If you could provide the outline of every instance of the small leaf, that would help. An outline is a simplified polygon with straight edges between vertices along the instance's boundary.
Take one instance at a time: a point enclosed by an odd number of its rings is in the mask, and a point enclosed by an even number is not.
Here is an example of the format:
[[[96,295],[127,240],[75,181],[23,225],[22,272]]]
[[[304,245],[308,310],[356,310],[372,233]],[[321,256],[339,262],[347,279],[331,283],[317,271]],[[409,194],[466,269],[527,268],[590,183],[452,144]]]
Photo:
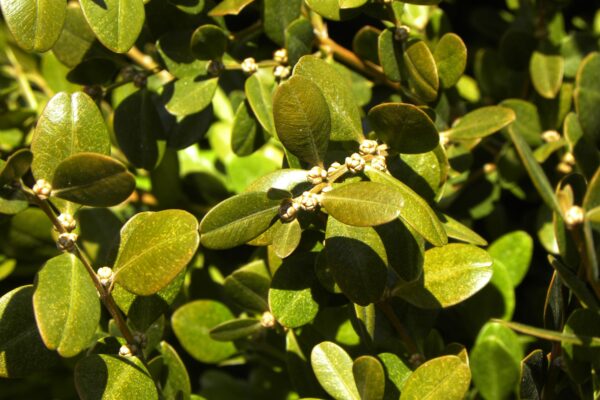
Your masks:
[[[270,200],[264,192],[249,192],[234,196],[218,204],[203,218],[200,225],[201,243],[208,248],[217,249],[226,249],[241,245],[255,238],[263,232],[267,230],[274,221],[280,206],[280,200]]]
[[[338,0],[340,8],[341,9],[349,9],[356,8],[360,7],[365,4],[368,0]]]
[[[35,179],[44,179],[51,183],[56,168],[63,160],[72,155],[81,152],[94,152],[108,155],[110,151],[110,141],[108,131],[101,113],[92,99],[82,92],[77,92],[71,95],[63,92],[56,95],[48,102],[35,128],[31,148],[34,158],[31,168]]]
[[[318,87],[308,79],[298,76],[294,76],[286,82],[280,85],[273,99],[275,125],[279,139],[290,152],[312,165],[322,165],[328,145],[331,126],[331,122],[326,100]]]
[[[231,135],[231,147],[235,154],[241,157],[250,155],[260,147],[264,142],[262,139],[262,130],[257,120],[253,114],[247,101],[245,101],[240,103],[235,115]]]
[[[384,73],[389,80],[396,82],[400,82],[402,78],[402,71],[401,71],[403,52],[401,44],[395,39],[395,28],[388,28],[381,32],[378,38],[378,59]]]
[[[18,180],[27,173],[32,163],[33,155],[28,149],[21,149],[10,156],[5,163],[0,164],[0,187]]]
[[[436,46],[433,54],[437,67],[440,83],[443,88],[447,89],[455,85],[462,75],[465,69],[467,60],[467,49],[464,43],[460,37],[453,33],[446,33],[439,41]]]
[[[501,261],[506,268],[514,287],[518,286],[527,273],[533,252],[533,240],[525,231],[514,231],[504,235],[492,243],[488,250],[492,257]]]
[[[228,15],[238,15],[247,5],[251,4],[254,0],[223,0],[216,6],[209,11],[208,15],[212,17],[216,17]]]
[[[73,3],[71,2],[67,4],[65,21],[62,30],[58,39],[52,48],[52,52],[61,63],[70,68],[75,67],[88,56],[100,49],[95,36],[85,18],[78,2]]]
[[[573,154],[577,165],[586,178],[591,179],[596,171],[596,169],[600,163],[600,155],[595,146],[588,136],[584,135],[580,122],[576,113],[570,112],[565,118],[563,128],[564,137],[569,145],[570,150]]]
[[[190,48],[195,57],[200,60],[217,60],[221,58],[227,49],[228,43],[228,37],[225,31],[216,25],[207,24],[199,27],[192,33]]]
[[[510,129],[520,134],[530,146],[537,147],[544,143],[540,133],[543,131],[542,124],[538,110],[535,104],[521,99],[507,99],[500,103],[501,106],[512,109],[517,117],[510,126]]]
[[[459,119],[451,128],[442,134],[454,140],[468,140],[485,137],[494,133],[513,122],[516,117],[515,113],[509,108],[498,106],[481,107],[467,114]]]
[[[425,42],[420,40],[416,40],[406,45],[403,55],[403,60],[408,76],[409,87],[413,93],[426,102],[432,102],[437,98],[439,86],[439,80],[438,73],[434,57]]]
[[[173,84],[172,88],[167,87],[164,92],[167,99],[166,107],[167,111],[173,115],[182,117],[199,112],[210,105],[218,85],[218,78],[203,79],[189,76],[178,80]]]
[[[413,105],[405,103],[382,103],[372,108],[368,114],[370,122],[378,137],[380,138],[394,150],[401,153],[422,153],[433,150],[439,143],[439,134],[434,124],[424,111]]]
[[[289,256],[298,246],[300,242],[302,231],[300,224],[297,219],[295,219],[288,223],[277,222],[277,227],[273,233],[273,248],[277,256],[283,259]]]
[[[63,160],[56,168],[52,182],[52,195],[73,202],[84,205],[98,207],[107,207],[116,205],[126,200],[131,194],[135,188],[135,177],[127,171],[126,167],[118,161],[108,156],[92,153],[78,153]]]
[[[302,0],[295,0],[283,2],[279,0],[264,0],[263,11],[263,28],[267,37],[276,43],[281,46],[284,44],[284,32],[289,25],[301,15]]]
[[[486,251],[471,245],[463,244],[449,244],[442,247],[436,247],[426,251],[424,263],[422,280],[398,285],[393,291],[410,303],[422,308],[433,308],[448,307],[458,303],[472,296],[488,283],[492,275],[492,259]]]
[[[399,216],[404,205],[404,197],[396,190],[384,184],[375,182],[358,182],[348,184],[338,187],[331,191],[327,192],[322,195],[322,205],[330,215],[339,221],[349,225],[363,227],[380,225],[393,220]]]
[[[9,187],[0,188],[0,214],[14,215],[19,213],[25,210],[29,207],[29,201],[23,191],[19,189],[13,189]]]
[[[335,399],[354,400],[360,400],[361,398],[355,383],[352,370],[353,366],[352,359],[343,349],[333,342],[322,342],[314,347],[311,353],[311,364],[315,374],[320,384],[327,392],[331,396]]]
[[[312,26],[309,20],[303,17],[300,17],[288,25],[285,31],[285,47],[288,52],[288,63],[291,65],[295,65],[301,57],[310,53],[312,49],[314,40],[314,34]]]
[[[600,67],[600,53],[596,52],[592,52],[585,57],[581,62],[576,77],[576,86],[574,94],[575,108],[585,135],[589,137],[591,141],[598,146],[600,142],[600,115],[597,111],[597,105],[600,98],[600,81],[597,72]]]
[[[375,64],[379,64],[378,45],[379,36],[382,32],[380,30],[372,26],[366,25],[357,32],[353,39],[353,50],[358,56]]]
[[[125,224],[121,230],[121,240],[117,257],[113,268],[115,272],[114,281],[122,285],[130,292],[140,295],[151,295],[168,285],[185,267],[194,255],[199,243],[197,220],[194,216],[182,210],[165,210],[158,212],[148,212],[138,213]]]
[[[44,52],[50,49],[58,39],[64,24],[66,13],[66,5],[64,2],[51,0],[1,0],[0,4],[6,24],[14,37],[19,46],[27,51]]]
[[[111,50],[117,53],[125,53],[133,46],[141,31],[145,19],[144,0],[102,0],[101,2],[96,0],[80,0],[81,7],[87,21],[101,43]]]
[[[512,329],[520,333],[546,340],[565,343],[578,346],[600,347],[600,337],[596,337],[591,335],[580,334],[575,334],[572,332],[558,332],[540,328],[534,327],[519,323],[510,321],[496,320],[496,319],[492,321]]]
[[[238,319],[235,319],[221,323],[210,330],[210,336],[213,340],[222,341],[231,341],[245,338],[264,329],[259,320],[248,318],[242,318]]]
[[[529,68],[532,85],[535,89],[542,97],[550,99],[555,98],[562,84],[564,68],[564,58],[559,55],[545,54],[538,51],[534,51],[530,61]]]
[[[466,226],[462,224],[456,220],[452,218],[447,215],[443,215],[444,219],[443,224],[444,228],[447,233],[448,237],[459,240],[463,242],[479,246],[485,246],[488,244],[486,240]]]
[[[196,59],[192,53],[190,46],[191,36],[192,32],[188,31],[175,30],[167,32],[160,37],[156,45],[158,52],[168,71],[174,76],[178,78],[184,78],[188,77],[193,78],[206,73],[208,62]]]
[[[162,394],[165,398],[170,399],[189,398],[191,391],[191,384],[186,367],[173,347],[164,341],[161,341],[157,348],[162,356],[163,368],[160,379]]]
[[[385,399],[394,399],[399,398],[400,394],[405,383],[412,373],[413,372],[406,362],[404,361],[397,355],[392,353],[381,353],[377,356],[381,362],[384,368],[386,374]]]
[[[96,354],[82,359],[76,364],[74,375],[76,390],[82,400],[90,400],[106,398],[117,399],[132,399],[136,398],[152,400],[159,398],[155,384],[141,361],[134,357],[123,358],[118,356],[106,354]]]
[[[248,78],[245,83],[245,93],[248,101],[257,119],[265,130],[271,134],[275,134],[274,113],[274,105],[273,92],[275,84],[273,76],[259,71]]]
[[[248,310],[261,313],[268,310],[268,293],[270,285],[270,276],[264,261],[262,260],[256,260],[238,269],[226,278],[223,285],[224,292],[228,298],[232,299],[239,307]]]
[[[33,298],[33,307],[38,327],[43,341],[49,349],[58,351],[61,356],[67,358],[75,356],[92,344],[100,319],[101,308],[96,288],[84,266],[78,258],[71,254],[65,253],[49,260],[37,274]]]
[[[442,398],[450,400],[460,400],[464,398],[469,388],[471,379],[471,372],[468,365],[462,361],[459,357],[452,355],[448,355],[432,359],[419,366],[410,376],[402,388],[401,400],[415,400],[427,398]]]
[[[331,20],[338,21],[350,18],[354,16],[359,12],[355,9],[344,9],[340,8],[339,1],[341,0],[306,0],[307,5],[315,12],[326,18]]]
[[[361,356],[354,361],[352,369],[355,382],[361,400],[379,400],[383,399],[385,387],[385,375],[384,370],[380,362],[375,358],[371,356]]]

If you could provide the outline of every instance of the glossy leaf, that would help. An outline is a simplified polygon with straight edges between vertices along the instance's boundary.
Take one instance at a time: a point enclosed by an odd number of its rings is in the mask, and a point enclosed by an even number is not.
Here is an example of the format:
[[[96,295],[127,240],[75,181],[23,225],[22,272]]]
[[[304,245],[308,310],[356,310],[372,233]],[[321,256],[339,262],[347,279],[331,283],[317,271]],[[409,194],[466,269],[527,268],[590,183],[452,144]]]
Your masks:
[[[259,71],[248,78],[245,83],[245,93],[248,101],[257,119],[265,130],[271,134],[275,134],[274,113],[274,100],[273,95],[274,85],[274,81],[271,75]]]
[[[504,235],[492,243],[488,250],[492,257],[501,261],[506,268],[514,287],[518,286],[527,273],[533,252],[533,240],[525,231],[514,231]]]
[[[48,102],[36,126],[31,147],[34,158],[31,168],[35,179],[44,179],[51,183],[55,170],[60,163],[71,155],[82,152],[92,152],[104,154],[110,154],[110,140],[104,120],[98,108],[92,99],[82,92],[77,92],[71,95],[62,92],[56,95]]]
[[[233,124],[231,136],[231,143],[232,149],[237,156],[246,156],[251,154],[258,148],[261,143],[262,130],[257,120],[252,112],[249,104],[245,101],[239,104],[239,106],[236,112]]]
[[[407,72],[409,85],[410,90],[418,97],[427,102],[433,102],[437,97],[439,86],[439,80],[437,68],[435,60],[430,50],[424,41],[417,40],[406,45],[403,55],[403,61]]]
[[[213,340],[222,341],[231,341],[245,338],[263,329],[263,328],[259,320],[248,318],[241,318],[239,319],[235,319],[221,323],[210,330],[210,336]]]
[[[157,348],[162,357],[163,368],[161,372],[160,381],[163,395],[167,398],[189,398],[191,391],[191,384],[186,367],[173,347],[164,341],[161,341]],[[148,368],[151,369],[151,364]]]
[[[214,17],[229,15],[236,15],[240,13],[245,7],[255,0],[223,0],[216,6],[209,11],[208,15]]]
[[[47,349],[39,334],[34,315],[32,303],[33,287],[29,285],[16,288],[3,295],[0,300],[0,378],[22,378],[41,370],[49,369],[56,366],[59,358],[51,351]]]
[[[192,33],[190,48],[195,57],[200,60],[216,60],[221,58],[227,49],[228,43],[228,38],[226,32],[218,26],[207,24],[199,27]]]
[[[264,192],[248,192],[230,198],[222,202],[212,209],[203,219],[200,225],[201,243],[208,248],[219,249],[224,249],[238,246],[253,239],[268,229],[274,221],[280,206],[280,200],[270,200]]]
[[[286,258],[296,249],[300,242],[302,231],[300,224],[297,219],[295,219],[288,223],[276,223],[277,227],[273,233],[273,248],[276,255],[281,258]]]
[[[167,70],[174,76],[178,78],[194,78],[206,74],[208,61],[197,60],[192,53],[190,44],[192,31],[181,31],[177,30],[168,32],[160,37],[157,43],[157,47],[158,53],[163,61]]]
[[[302,0],[295,0],[283,2],[276,0],[264,0],[263,11],[263,26],[266,36],[280,46],[284,44],[284,33],[289,24],[300,16],[302,3]]]
[[[485,106],[477,109],[460,118],[451,128],[443,133],[445,135],[454,140],[467,140],[485,137],[494,133],[505,127],[514,121],[516,116],[512,110],[505,107],[497,106]]]
[[[343,349],[333,342],[322,342],[314,347],[311,353],[311,364],[315,374],[320,384],[327,392],[331,396],[335,399],[340,399],[359,400],[360,396],[353,377],[353,363],[351,358]]]
[[[122,53],[126,52],[133,46],[141,31],[145,19],[144,0],[104,0],[101,2],[94,0],[81,0],[80,4],[87,21],[101,43],[111,50],[117,53]]]
[[[312,25],[308,19],[300,17],[288,25],[285,31],[285,47],[288,52],[288,61],[290,65],[295,65],[301,57],[310,53],[311,51],[314,39],[314,34]]]
[[[312,165],[323,165],[323,160],[328,147],[331,122],[327,107],[327,103],[320,89],[310,80],[301,76],[294,76],[279,87],[273,98],[273,105],[275,125],[279,139],[290,152]]]
[[[270,189],[274,188],[275,189],[298,192],[296,194],[301,194],[308,185],[307,176],[307,171],[300,169],[294,169],[281,169],[265,175],[253,182],[246,188],[245,192],[266,192]]]
[[[95,354],[82,359],[78,362],[75,368],[75,385],[78,394],[82,400],[88,400],[106,398],[142,398],[151,400],[159,398],[156,387],[147,370],[140,360],[134,357],[123,358],[115,355],[103,354]]]
[[[126,167],[118,161],[108,156],[91,153],[78,153],[63,160],[56,168],[52,182],[52,195],[78,204],[97,207],[107,207],[116,205],[126,200],[131,194],[135,188],[135,177],[127,171]]]
[[[333,66],[322,60],[313,56],[304,56],[298,62],[294,70],[294,75],[301,76],[310,80],[320,89],[327,103],[331,120],[331,140],[335,141],[356,140],[360,140],[362,136],[362,127],[360,113],[350,88]]]
[[[421,153],[433,150],[439,144],[439,136],[436,127],[427,114],[417,107],[407,103],[383,103],[372,108],[369,112],[369,119],[373,128],[378,136],[395,151],[402,153]]]
[[[349,9],[356,8],[360,7],[365,4],[368,0],[338,0],[340,8],[341,9]]]
[[[248,310],[261,313],[268,310],[268,294],[270,283],[270,277],[265,263],[261,260],[257,260],[246,265],[240,268],[235,271],[225,279],[223,287],[225,294],[239,306]]]
[[[381,32],[378,38],[378,59],[384,73],[389,80],[396,82],[400,82],[402,78],[402,70],[401,72],[403,52],[401,44],[395,39],[395,30],[392,28],[388,28]]]
[[[585,57],[581,63],[576,75],[576,86],[574,94],[575,104],[575,108],[585,135],[598,145],[600,141],[600,117],[595,106],[600,98],[600,80],[596,72],[600,66],[600,53],[594,52]]]
[[[21,149],[10,156],[5,163],[0,164],[0,187],[18,180],[27,173],[32,163],[33,155],[28,149]]]
[[[234,318],[230,311],[226,306],[219,302],[211,300],[197,300],[187,303],[176,310],[171,319],[172,327],[177,338],[185,350],[193,357],[197,360],[204,363],[217,363],[226,359],[235,353],[235,346],[230,342],[219,342],[211,339],[209,331],[219,324]]]
[[[340,7],[339,0],[307,0],[306,2],[309,7],[314,11],[324,17],[335,21],[339,21],[345,19],[350,18],[356,14],[356,10],[350,9],[343,9]]]
[[[401,284],[395,288],[394,292],[410,303],[422,308],[437,308],[448,307],[458,303],[472,296],[488,283],[492,275],[492,259],[487,252],[474,246],[465,244],[449,244],[445,246],[433,248],[425,252],[425,256],[422,279],[411,283]]]
[[[441,87],[446,89],[455,85],[462,75],[465,69],[467,60],[467,49],[464,43],[460,37],[453,33],[446,33],[439,41],[436,46],[433,54],[437,68]]]
[[[17,1],[9,0],[1,0],[0,4],[5,21],[8,27],[19,46],[28,51],[44,52],[50,49],[58,39],[64,24],[66,13],[66,5],[64,2],[49,0],[21,0]]]
[[[54,54],[66,67],[72,68],[79,64],[88,55],[97,50],[101,46],[97,46],[96,37],[86,21],[78,1],[77,3],[67,3],[66,14],[63,28],[58,39],[51,49]]]
[[[126,223],[121,230],[121,241],[116,261],[113,268],[115,272],[114,281],[120,284],[133,293],[140,295],[150,295],[158,291],[174,279],[185,267],[194,255],[199,243],[197,219],[192,215],[182,210],[166,210],[158,212],[145,212],[137,214]]]
[[[355,382],[361,400],[379,400],[383,399],[385,387],[385,375],[384,370],[380,362],[375,358],[371,356],[361,356],[354,361],[352,369]]]
[[[205,108],[211,103],[217,87],[218,78],[203,79],[191,77],[186,77],[175,82],[173,87],[171,96],[166,104],[166,108],[168,112],[176,116],[182,117],[202,111]]]
[[[520,99],[507,99],[500,103],[501,106],[512,109],[517,117],[510,126],[510,129],[520,134],[530,146],[536,147],[542,144],[541,132],[543,131],[542,124],[537,106],[530,102]]]
[[[100,320],[100,303],[96,289],[86,269],[79,259],[71,254],[65,253],[49,260],[37,274],[33,298],[33,306],[38,328],[45,344],[49,349],[56,350],[63,357],[67,358],[75,356],[91,345]]]
[[[380,225],[393,220],[399,216],[404,205],[404,197],[396,190],[381,183],[373,182],[357,182],[341,186],[322,195],[322,205],[330,215],[339,221],[349,225],[363,227]]]
[[[487,241],[475,232],[466,226],[462,224],[458,221],[452,218],[447,215],[443,215],[444,219],[443,224],[445,230],[449,238],[456,239],[466,243],[473,244],[479,246],[487,246]]]
[[[462,361],[459,357],[452,355],[448,355],[432,359],[419,366],[410,376],[405,383],[402,389],[401,400],[414,400],[428,398],[439,398],[460,400],[464,398],[469,388],[471,379],[471,372],[468,365]]]
[[[559,55],[546,54],[535,50],[531,58],[529,67],[532,85],[535,89],[542,97],[550,99],[554,98],[558,93],[563,80],[564,64],[564,58]]]
[[[382,34],[380,30],[372,26],[366,25],[359,30],[354,37],[352,47],[354,52],[360,57],[366,60],[377,64],[379,63],[378,46],[379,35]]]

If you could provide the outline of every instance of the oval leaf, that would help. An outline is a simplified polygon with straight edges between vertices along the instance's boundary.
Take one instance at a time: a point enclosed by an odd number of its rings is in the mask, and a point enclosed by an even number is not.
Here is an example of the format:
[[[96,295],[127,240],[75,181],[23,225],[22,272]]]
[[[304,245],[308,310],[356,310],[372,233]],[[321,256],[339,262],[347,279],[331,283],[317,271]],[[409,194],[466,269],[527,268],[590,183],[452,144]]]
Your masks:
[[[199,112],[210,105],[217,88],[218,78],[203,79],[190,76],[177,80],[172,87],[166,87],[164,93],[168,99],[165,107],[168,112],[176,116],[182,117]]]
[[[600,53],[594,52],[587,56],[580,64],[576,77],[576,86],[574,94],[575,106],[577,114],[585,135],[589,137],[590,141],[598,146],[600,143],[600,113],[597,112],[598,99],[600,98],[600,83],[597,72],[600,67]]]
[[[224,293],[239,306],[244,309],[261,313],[268,310],[268,293],[270,285],[270,275],[263,260],[256,260],[238,269],[225,279],[223,286]]]
[[[352,369],[354,378],[361,400],[379,400],[383,399],[385,387],[385,375],[384,370],[381,364],[376,358],[369,356],[361,356],[354,361]]]
[[[261,322],[255,319],[247,318],[241,318],[224,322],[216,326],[210,330],[210,337],[215,340],[220,341],[231,341],[241,339],[251,335],[263,329]]]
[[[300,242],[302,231],[300,224],[297,219],[295,219],[288,223],[279,223],[276,229],[273,233],[273,248],[277,256],[281,258],[286,258],[296,249]]]
[[[322,195],[322,205],[330,215],[339,221],[348,225],[365,227],[380,225],[391,221],[395,219],[399,216],[404,205],[404,198],[398,191],[391,188],[384,184],[375,182],[357,182],[344,185]]]
[[[255,0],[223,0],[219,4],[209,11],[208,16],[215,17],[229,15],[236,15],[240,13],[245,7]]]
[[[428,398],[435,399],[435,398],[453,400],[460,400],[464,398],[469,388],[471,379],[471,373],[468,365],[462,361],[459,357],[453,355],[449,355],[432,359],[421,365],[413,372],[405,383],[402,389],[401,400],[416,400]]]
[[[513,122],[516,117],[514,111],[508,108],[499,106],[489,106],[479,108],[469,113],[462,117],[449,129],[442,134],[454,140],[467,140],[485,137],[494,133]]]
[[[126,167],[118,161],[108,156],[91,153],[79,153],[65,159],[57,166],[52,183],[52,195],[69,201],[84,205],[98,207],[107,207],[116,205],[126,200],[131,194],[135,188],[135,177],[127,171]]]
[[[409,87],[414,94],[426,102],[433,102],[437,97],[439,86],[439,78],[435,60],[429,48],[425,42],[420,40],[416,40],[406,46],[403,55],[403,60],[408,76]]]
[[[91,345],[99,322],[101,309],[97,291],[86,269],[79,259],[71,254],[66,253],[49,260],[37,274],[33,298],[33,306],[37,323],[42,339],[48,348],[57,351],[63,358],[73,357]]]
[[[294,76],[286,82],[280,85],[273,99],[274,117],[277,134],[280,140],[290,152],[312,165],[322,165],[328,145],[331,126],[331,122],[326,100],[318,87],[308,79],[298,76]]]
[[[121,240],[117,257],[114,267],[115,273],[114,281],[122,285],[130,292],[140,295],[152,295],[167,285],[184,269],[195,253],[199,242],[197,221],[194,216],[182,210],[165,210],[158,212],[145,212],[137,214],[124,225],[121,231]]]
[[[536,50],[531,57],[529,68],[531,81],[535,89],[542,97],[550,99],[555,98],[562,84],[564,69],[564,58],[560,55],[545,54]]]
[[[273,112],[274,104],[273,93],[275,85],[274,78],[271,74],[265,73],[259,70],[259,71],[248,78],[245,83],[245,93],[248,101],[257,119],[265,130],[271,134],[275,133],[274,115]]]
[[[161,381],[162,394],[165,398],[182,399],[190,398],[191,388],[190,379],[185,365],[173,347],[163,340],[157,348],[161,355],[164,364],[163,371],[166,371],[166,379],[163,374]],[[151,364],[148,369],[152,369]]]
[[[192,35],[191,40],[190,48],[195,57],[200,60],[216,60],[221,58],[227,49],[228,39],[226,32],[216,25],[206,24],[208,25],[203,25],[196,29]]]
[[[492,257],[502,262],[505,267],[514,287],[516,287],[523,279],[527,273],[533,252],[533,240],[529,234],[524,231],[514,231],[504,235],[492,243],[488,250]]]
[[[467,49],[464,43],[460,37],[453,33],[446,33],[437,44],[433,54],[437,67],[441,86],[446,89],[455,85],[462,75],[465,69],[467,60]]]
[[[18,180],[24,175],[26,174],[30,167],[33,159],[33,154],[27,149],[21,149],[10,156],[6,161],[6,163],[0,163],[0,187]]]
[[[321,385],[334,399],[355,400],[360,400],[360,395],[355,383],[352,370],[353,366],[352,360],[348,354],[340,347],[336,344],[331,342],[322,342],[313,348],[311,355],[311,365],[318,380]]]

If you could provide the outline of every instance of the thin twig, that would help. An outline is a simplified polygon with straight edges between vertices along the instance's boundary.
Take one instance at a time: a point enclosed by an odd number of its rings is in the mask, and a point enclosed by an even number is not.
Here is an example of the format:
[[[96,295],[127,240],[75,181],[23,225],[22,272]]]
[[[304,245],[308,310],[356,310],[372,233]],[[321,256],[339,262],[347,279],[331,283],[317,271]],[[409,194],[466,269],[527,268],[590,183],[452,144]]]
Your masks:
[[[382,311],[386,316],[406,346],[408,352],[412,355],[421,355],[419,349],[407,330],[398,318],[390,304],[386,301],[382,301],[376,304]]]

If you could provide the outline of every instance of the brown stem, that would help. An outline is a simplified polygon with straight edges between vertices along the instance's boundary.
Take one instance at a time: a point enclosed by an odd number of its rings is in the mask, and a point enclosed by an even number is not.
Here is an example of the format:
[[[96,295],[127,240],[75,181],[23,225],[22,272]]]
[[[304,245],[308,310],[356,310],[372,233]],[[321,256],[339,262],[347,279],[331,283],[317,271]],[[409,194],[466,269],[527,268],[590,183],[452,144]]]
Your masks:
[[[162,76],[165,81],[170,81],[176,78],[167,71],[163,69],[152,57],[144,53],[134,46],[129,50],[126,54],[131,60],[144,69],[149,71],[153,73],[157,73]]]
[[[416,355],[421,356],[419,349],[407,330],[398,318],[390,304],[385,300],[376,304],[382,311],[386,316],[404,343],[408,351],[412,355]]]

